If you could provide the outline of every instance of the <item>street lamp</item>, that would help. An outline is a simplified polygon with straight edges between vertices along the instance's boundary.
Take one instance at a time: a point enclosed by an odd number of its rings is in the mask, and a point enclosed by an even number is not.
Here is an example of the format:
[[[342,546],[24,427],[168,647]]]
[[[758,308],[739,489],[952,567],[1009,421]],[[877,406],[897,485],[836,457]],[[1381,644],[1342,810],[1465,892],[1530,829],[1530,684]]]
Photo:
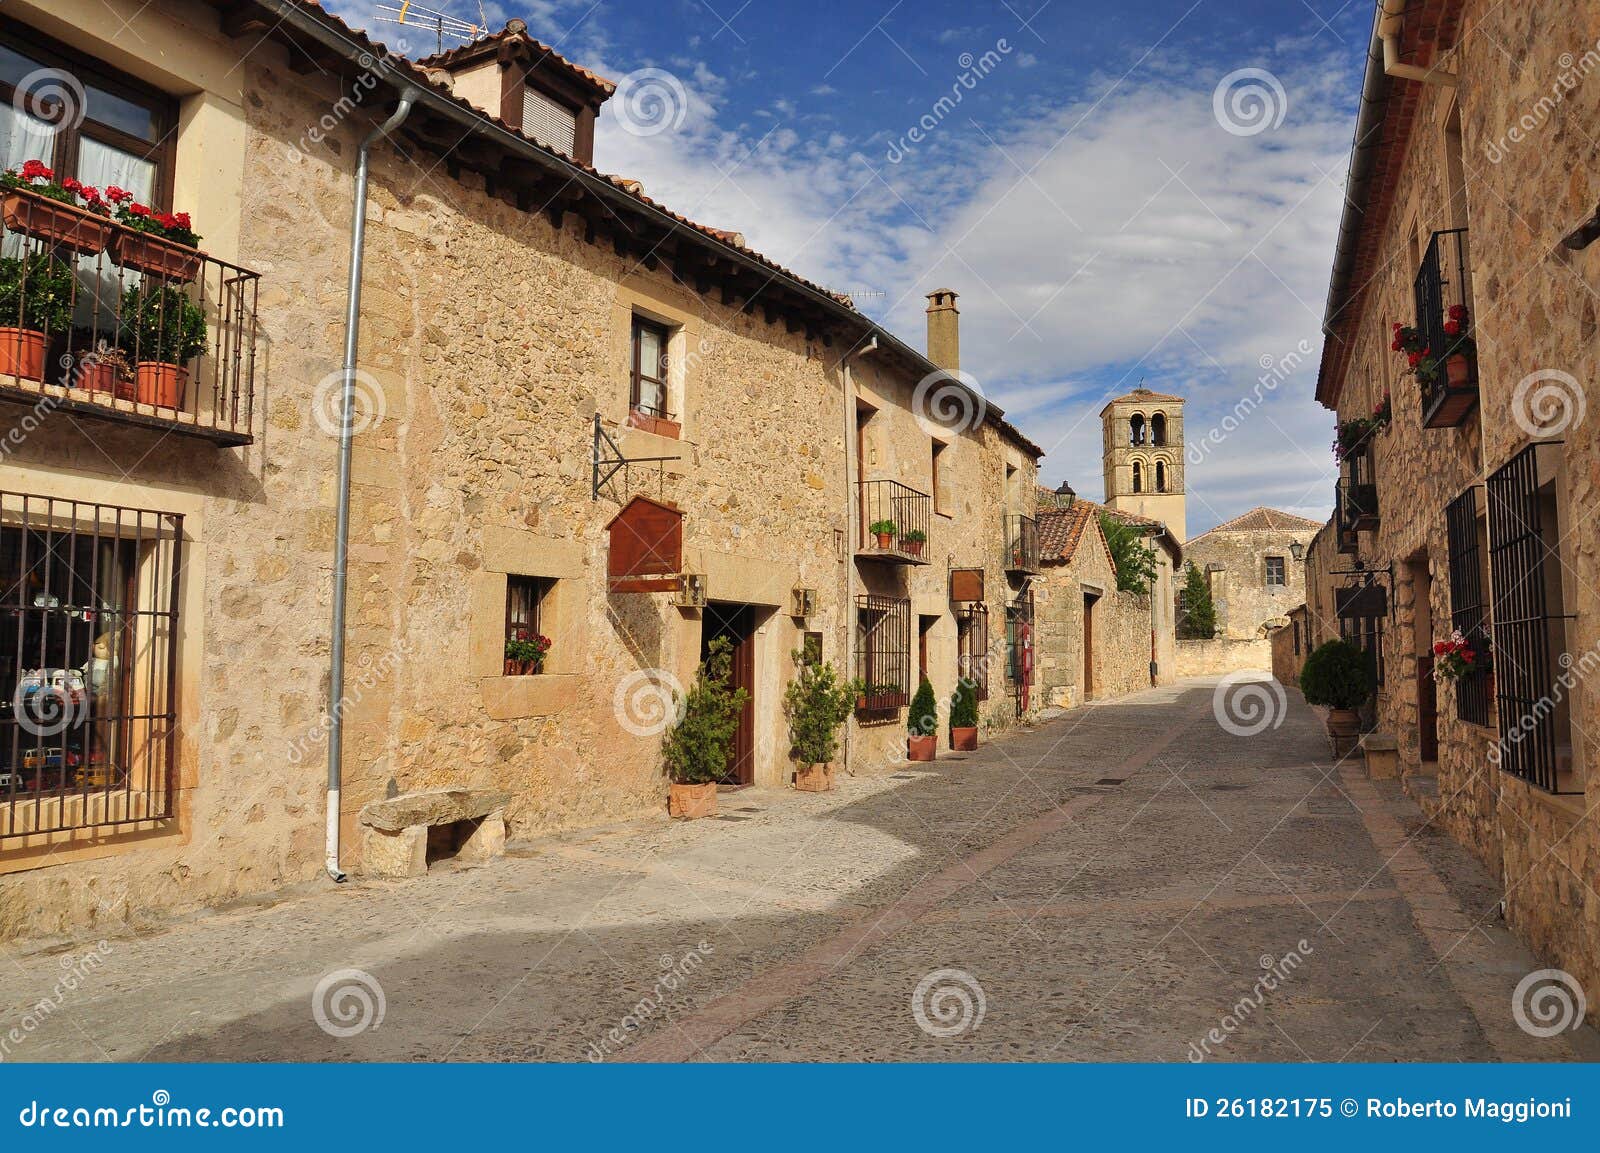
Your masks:
[[[1289,545],[1290,552],[1293,558],[1297,563],[1303,561],[1306,552],[1305,545],[1299,541],[1294,541]]]

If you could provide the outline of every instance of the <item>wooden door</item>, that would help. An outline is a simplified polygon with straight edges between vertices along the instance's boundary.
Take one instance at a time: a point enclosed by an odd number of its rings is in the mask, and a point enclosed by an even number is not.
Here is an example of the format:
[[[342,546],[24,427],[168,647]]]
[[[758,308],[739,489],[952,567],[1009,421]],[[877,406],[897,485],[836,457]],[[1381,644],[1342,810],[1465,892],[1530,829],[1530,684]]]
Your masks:
[[[1417,657],[1417,671],[1416,675],[1419,752],[1419,759],[1424,763],[1438,761],[1437,704],[1437,687],[1434,678],[1434,656],[1429,653]]]
[[[1091,699],[1095,691],[1094,674],[1094,610],[1097,598],[1091,594],[1085,594],[1083,604],[1083,697],[1085,701]]]
[[[744,689],[746,696],[739,718],[722,783],[737,785],[750,785],[754,780],[755,720],[755,610],[749,605],[713,603],[704,610],[702,629],[702,660],[714,638],[725,637],[732,645],[732,661],[729,680],[731,687]]]

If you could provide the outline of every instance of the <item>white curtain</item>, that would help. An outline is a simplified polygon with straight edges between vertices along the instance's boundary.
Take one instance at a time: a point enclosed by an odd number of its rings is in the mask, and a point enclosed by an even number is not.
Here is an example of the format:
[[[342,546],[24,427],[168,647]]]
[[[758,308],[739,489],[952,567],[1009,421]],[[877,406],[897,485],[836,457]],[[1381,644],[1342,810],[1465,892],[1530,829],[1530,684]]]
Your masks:
[[[47,163],[52,159],[54,135],[49,124],[17,110],[8,102],[0,105],[0,162],[0,168],[19,170],[27,160],[36,160]],[[7,234],[0,249],[0,257],[15,258],[21,256],[25,240],[21,235]]]

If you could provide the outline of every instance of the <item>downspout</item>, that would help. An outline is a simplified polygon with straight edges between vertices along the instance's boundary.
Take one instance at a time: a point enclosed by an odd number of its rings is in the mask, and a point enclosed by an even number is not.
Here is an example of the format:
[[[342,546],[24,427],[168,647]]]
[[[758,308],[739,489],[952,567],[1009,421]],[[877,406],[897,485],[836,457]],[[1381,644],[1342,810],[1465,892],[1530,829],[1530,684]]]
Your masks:
[[[359,328],[370,146],[393,131],[408,117],[420,91],[408,85],[401,90],[396,110],[360,142],[356,166],[345,340],[339,413],[340,427],[330,666],[325,869],[332,880],[340,883],[347,878],[340,866],[340,808],[342,769],[342,736],[347,576],[352,450],[352,411],[358,356]]]
[[[1379,34],[1382,40],[1384,72],[1391,77],[1444,86],[1455,86],[1459,82],[1456,73],[1437,65],[1428,69],[1401,63],[1399,39],[1407,0],[1382,0],[1379,21]]]
[[[854,475],[858,453],[855,442],[857,431],[852,360],[879,350],[878,339],[875,332],[861,345],[844,356],[841,361],[841,383],[843,394],[844,441],[846,456],[845,515],[846,530],[845,585],[846,596],[842,614],[844,630],[844,669],[846,676],[854,676],[854,639],[855,635],[854,604],[856,582],[855,555],[859,516],[856,493],[858,477]],[[847,772],[851,772],[851,753],[856,722],[853,714],[844,729],[844,761]]]

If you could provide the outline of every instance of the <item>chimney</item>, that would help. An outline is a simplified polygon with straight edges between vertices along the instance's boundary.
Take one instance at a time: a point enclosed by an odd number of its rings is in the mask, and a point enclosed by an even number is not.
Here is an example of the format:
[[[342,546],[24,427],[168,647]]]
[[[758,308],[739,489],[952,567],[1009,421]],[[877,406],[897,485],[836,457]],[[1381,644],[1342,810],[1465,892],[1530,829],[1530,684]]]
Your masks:
[[[951,372],[959,372],[959,311],[956,305],[957,294],[954,290],[942,288],[927,294],[927,358],[936,365]]]

